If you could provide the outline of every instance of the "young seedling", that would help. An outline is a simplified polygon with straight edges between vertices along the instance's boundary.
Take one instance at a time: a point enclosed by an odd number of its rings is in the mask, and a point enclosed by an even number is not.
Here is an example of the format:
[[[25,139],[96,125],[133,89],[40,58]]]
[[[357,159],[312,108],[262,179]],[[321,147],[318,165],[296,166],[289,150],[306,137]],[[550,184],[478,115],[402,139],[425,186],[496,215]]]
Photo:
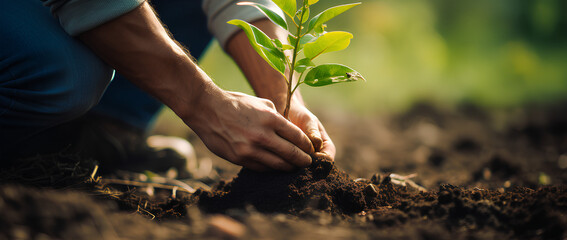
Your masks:
[[[287,100],[283,116],[288,118],[291,99],[298,87],[304,83],[310,86],[317,87],[337,83],[364,80],[361,74],[349,67],[340,64],[332,63],[317,65],[312,61],[322,54],[330,52],[342,50],[348,47],[353,36],[350,32],[338,31],[325,32],[327,21],[361,3],[356,3],[334,6],[309,19],[310,7],[319,0],[304,0],[298,5],[296,0],[272,0],[282,11],[286,16],[282,16],[261,4],[250,2],[242,2],[238,5],[248,5],[256,7],[274,23],[288,32],[287,44],[277,39],[272,39],[259,29],[247,22],[237,19],[227,22],[243,29],[252,47],[268,64],[283,75],[287,83]],[[299,78],[294,82],[294,74],[299,74]],[[289,21],[293,24],[290,30]],[[290,71],[286,77],[286,69]],[[304,57],[299,57],[301,52]]]

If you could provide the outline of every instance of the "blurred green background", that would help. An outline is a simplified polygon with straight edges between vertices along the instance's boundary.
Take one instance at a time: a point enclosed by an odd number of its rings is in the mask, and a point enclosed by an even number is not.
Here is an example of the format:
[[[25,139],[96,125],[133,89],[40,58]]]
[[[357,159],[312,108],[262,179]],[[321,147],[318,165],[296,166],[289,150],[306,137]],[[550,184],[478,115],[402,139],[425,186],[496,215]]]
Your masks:
[[[350,47],[345,50],[324,55],[317,59],[316,63],[336,62],[350,66],[362,73],[368,82],[347,83],[320,88],[302,86],[301,90],[306,101],[312,108],[336,108],[353,110],[360,113],[381,112],[401,112],[418,102],[427,102],[443,107],[451,107],[466,103],[488,108],[514,107],[528,103],[541,103],[557,101],[567,97],[567,0],[487,0],[465,1],[443,0],[368,0],[328,22],[328,31],[342,30],[354,33]],[[223,89],[253,93],[238,69],[215,42],[210,47],[207,54],[199,61],[203,68]],[[321,1],[313,7],[312,13],[316,13],[332,5],[351,1]]]

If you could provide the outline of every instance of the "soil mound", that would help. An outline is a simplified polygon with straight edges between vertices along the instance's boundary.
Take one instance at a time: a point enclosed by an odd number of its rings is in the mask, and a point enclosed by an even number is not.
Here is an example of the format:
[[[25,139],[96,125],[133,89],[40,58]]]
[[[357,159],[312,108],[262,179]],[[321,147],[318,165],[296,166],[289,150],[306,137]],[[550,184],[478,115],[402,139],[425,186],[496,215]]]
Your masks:
[[[349,215],[392,202],[392,196],[393,186],[386,181],[379,183],[376,178],[372,184],[369,180],[355,181],[346,173],[336,167],[332,161],[324,157],[317,157],[310,167],[289,173],[279,172],[264,173],[243,169],[239,173],[231,182],[219,184],[213,191],[207,192],[201,191],[197,193],[199,197],[199,205],[207,211],[212,212],[221,212],[233,208],[242,208],[249,204],[262,212],[281,212],[297,214],[307,210],[323,210],[331,213]]]

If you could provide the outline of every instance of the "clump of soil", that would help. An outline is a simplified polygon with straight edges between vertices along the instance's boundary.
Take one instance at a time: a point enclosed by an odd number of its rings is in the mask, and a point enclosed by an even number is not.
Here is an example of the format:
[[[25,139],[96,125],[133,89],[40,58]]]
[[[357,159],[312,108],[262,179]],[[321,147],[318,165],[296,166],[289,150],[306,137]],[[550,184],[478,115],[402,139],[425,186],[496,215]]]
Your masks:
[[[207,211],[214,212],[222,212],[232,208],[242,208],[247,205],[251,205],[261,212],[282,212],[294,214],[300,214],[306,211],[315,210],[322,210],[327,212],[346,216],[357,213],[393,202],[394,187],[386,180],[380,183],[378,179],[374,179],[374,184],[367,180],[355,181],[345,172],[337,168],[329,158],[317,156],[310,167],[289,173],[283,172],[257,172],[246,169],[242,169],[238,175],[230,183],[220,184],[215,190],[208,192],[199,191],[199,205]]]

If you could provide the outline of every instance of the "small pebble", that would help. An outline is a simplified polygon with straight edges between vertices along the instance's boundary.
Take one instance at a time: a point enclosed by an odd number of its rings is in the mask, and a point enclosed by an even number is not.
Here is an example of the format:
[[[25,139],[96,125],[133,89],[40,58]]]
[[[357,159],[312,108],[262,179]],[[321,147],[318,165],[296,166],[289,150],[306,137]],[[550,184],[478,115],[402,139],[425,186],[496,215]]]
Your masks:
[[[561,169],[566,169],[567,167],[567,154],[564,154],[560,155],[560,156],[558,160],[558,167]]]
[[[244,236],[246,232],[246,227],[241,223],[229,217],[221,215],[215,215],[210,217],[208,222],[209,228],[212,232],[220,234],[230,238],[240,238]]]
[[[490,180],[490,179],[492,175],[492,173],[490,169],[489,168],[485,168],[484,170],[483,168],[483,179],[486,180]]]

